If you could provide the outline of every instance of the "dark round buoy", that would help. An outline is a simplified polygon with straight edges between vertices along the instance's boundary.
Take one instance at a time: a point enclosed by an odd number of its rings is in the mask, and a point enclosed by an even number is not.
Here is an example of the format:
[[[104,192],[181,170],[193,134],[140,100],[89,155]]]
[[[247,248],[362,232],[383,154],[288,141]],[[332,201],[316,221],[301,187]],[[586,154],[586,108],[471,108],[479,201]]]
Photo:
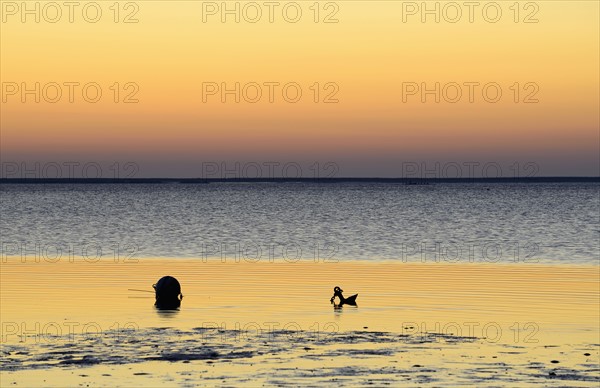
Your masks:
[[[174,309],[179,307],[183,296],[181,293],[181,287],[178,280],[171,276],[163,276],[156,284],[152,285],[155,290],[156,301],[155,305],[159,308],[164,309]]]

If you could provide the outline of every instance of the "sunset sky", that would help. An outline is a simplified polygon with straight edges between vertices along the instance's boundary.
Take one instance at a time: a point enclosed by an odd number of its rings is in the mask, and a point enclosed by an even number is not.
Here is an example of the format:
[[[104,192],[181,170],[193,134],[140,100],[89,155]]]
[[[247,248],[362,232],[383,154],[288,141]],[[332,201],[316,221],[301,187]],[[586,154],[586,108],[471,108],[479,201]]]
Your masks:
[[[82,2],[73,11],[71,24],[67,6],[58,10],[39,1],[39,22],[20,8],[25,3],[1,1],[0,65],[2,92],[0,148],[2,163],[97,162],[107,166],[115,161],[139,164],[138,177],[201,177],[201,163],[296,162],[304,166],[333,162],[339,166],[338,176],[402,176],[402,163],[496,162],[504,168],[503,176],[512,176],[508,166],[536,163],[539,175],[600,175],[599,82],[599,3],[595,1],[552,1],[528,2],[498,1],[499,10],[482,1],[474,10],[458,3],[438,2],[440,20],[421,11],[421,2],[367,1],[318,2],[276,2],[271,23],[266,3],[226,2],[231,10],[238,4],[240,23],[233,14],[222,14],[222,2],[180,1],[121,2],[118,16],[113,1],[96,1],[103,14],[93,24],[97,9]],[[96,86],[103,92],[97,103],[85,101],[81,87],[90,83],[85,97],[94,100]],[[233,90],[240,83],[240,102],[234,94],[221,95],[222,86]],[[433,90],[438,82],[440,102],[433,93],[422,95],[422,86]],[[35,92],[23,95],[23,87],[34,90],[39,81],[39,103]],[[69,85],[73,85],[73,102],[69,101]],[[303,93],[293,104],[298,86]],[[138,23],[123,23],[128,16]],[[269,102],[269,84],[274,92]],[[33,10],[36,2],[26,2]]]

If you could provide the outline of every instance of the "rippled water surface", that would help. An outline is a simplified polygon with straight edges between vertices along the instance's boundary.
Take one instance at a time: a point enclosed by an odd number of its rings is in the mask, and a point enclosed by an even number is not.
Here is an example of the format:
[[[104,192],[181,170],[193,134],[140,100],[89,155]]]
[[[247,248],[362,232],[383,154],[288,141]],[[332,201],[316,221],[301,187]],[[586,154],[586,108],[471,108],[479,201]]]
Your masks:
[[[599,184],[435,184],[423,186],[348,183],[340,184],[283,183],[268,184],[225,183],[221,184],[91,185],[0,185],[0,229],[3,255],[39,254],[54,257],[59,246],[61,255],[89,256],[150,257],[221,257],[229,259],[262,260],[278,259],[318,261],[329,260],[378,260],[486,262],[510,262],[520,261],[580,264],[598,264],[600,248],[600,209]]]

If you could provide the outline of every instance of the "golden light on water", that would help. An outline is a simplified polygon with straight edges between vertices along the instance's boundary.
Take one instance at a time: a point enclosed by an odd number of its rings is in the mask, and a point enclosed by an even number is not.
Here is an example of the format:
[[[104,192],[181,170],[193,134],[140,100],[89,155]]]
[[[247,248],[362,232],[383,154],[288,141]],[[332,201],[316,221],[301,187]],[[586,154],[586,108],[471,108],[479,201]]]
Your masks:
[[[201,259],[143,259],[136,263],[101,261],[92,264],[79,257],[75,262],[44,263],[20,263],[21,258],[13,257],[3,264],[2,292],[3,298],[2,313],[4,322],[24,322],[28,326],[66,320],[78,322],[96,322],[103,328],[124,326],[124,316],[140,327],[167,324],[190,328],[216,322],[231,329],[253,323],[277,322],[282,329],[287,323],[296,323],[306,330],[312,326],[333,323],[342,331],[362,329],[365,325],[373,330],[399,332],[438,331],[445,327],[456,334],[481,336],[480,330],[487,324],[503,328],[498,340],[513,342],[517,325],[533,324],[529,330],[539,340],[569,343],[575,338],[593,341],[597,335],[599,313],[597,309],[599,275],[596,267],[529,264],[468,264],[369,262],[310,263],[270,262],[221,262],[221,258]],[[153,295],[128,290],[132,289],[153,291],[151,287],[162,273],[172,275],[181,282],[184,298],[176,322],[155,311]],[[358,293],[358,308],[333,309],[328,300],[334,285],[341,285],[348,295]],[[409,330],[403,326],[416,324],[418,328]],[[455,330],[451,324],[459,324],[460,332]],[[19,340],[19,335],[11,335],[12,340]],[[470,329],[468,322],[476,323]],[[306,306],[316,307],[307,311]]]
[[[322,263],[222,263],[219,258],[188,260],[144,259],[136,263],[86,262],[80,257],[73,263],[22,263],[15,257],[3,263],[2,280],[3,344],[28,345],[33,352],[53,351],[60,354],[75,346],[99,357],[85,342],[100,340],[114,356],[134,357],[185,347],[186,358],[205,349],[219,349],[224,353],[246,350],[258,353],[246,361],[208,363],[204,360],[168,363],[150,360],[128,366],[110,362],[69,374],[69,369],[49,369],[41,382],[40,375],[19,371],[4,374],[4,379],[32,385],[76,384],[97,381],[114,384],[176,384],[171,375],[187,375],[191,379],[211,381],[225,375],[237,385],[273,384],[272,371],[278,369],[287,383],[304,381],[302,376],[283,370],[311,370],[329,383],[327,372],[357,363],[352,353],[373,354],[360,359],[361,368],[366,368],[360,379],[379,382],[391,377],[426,382],[433,370],[424,369],[419,378],[407,371],[421,365],[428,369],[452,365],[457,375],[445,379],[456,384],[473,383],[493,372],[497,365],[510,365],[512,374],[521,375],[519,385],[535,384],[527,367],[532,359],[546,363],[558,358],[562,368],[577,368],[578,363],[597,356],[597,349],[588,344],[596,342],[598,330],[598,267],[512,264]],[[168,266],[168,272],[181,280],[184,298],[179,312],[160,312],[153,307],[153,297],[127,288],[146,290]],[[328,302],[332,284],[343,285],[349,293],[359,292],[358,307],[347,306],[336,311]],[[457,345],[448,344],[446,339],[432,340],[429,333],[438,333],[457,338]],[[345,333],[353,333],[350,337],[373,336],[370,341],[343,340]],[[137,350],[136,343],[145,343],[144,350]],[[269,356],[270,352],[286,352],[279,356]],[[473,344],[460,338],[477,338]],[[365,371],[381,370],[384,376]],[[337,354],[328,358],[321,353]]]

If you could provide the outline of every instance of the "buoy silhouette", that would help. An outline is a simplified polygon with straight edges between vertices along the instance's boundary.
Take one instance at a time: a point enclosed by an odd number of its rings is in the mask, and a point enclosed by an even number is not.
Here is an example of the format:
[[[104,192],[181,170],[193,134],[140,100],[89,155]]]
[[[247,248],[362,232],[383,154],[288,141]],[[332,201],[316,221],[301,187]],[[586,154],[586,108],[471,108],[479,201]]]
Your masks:
[[[155,306],[160,309],[176,309],[180,307],[183,296],[181,292],[181,287],[178,280],[171,276],[163,276],[156,284],[152,285],[155,290],[155,295],[156,299]]]

